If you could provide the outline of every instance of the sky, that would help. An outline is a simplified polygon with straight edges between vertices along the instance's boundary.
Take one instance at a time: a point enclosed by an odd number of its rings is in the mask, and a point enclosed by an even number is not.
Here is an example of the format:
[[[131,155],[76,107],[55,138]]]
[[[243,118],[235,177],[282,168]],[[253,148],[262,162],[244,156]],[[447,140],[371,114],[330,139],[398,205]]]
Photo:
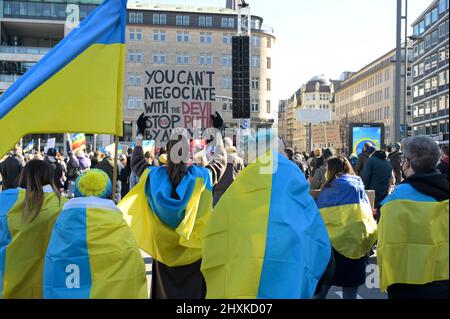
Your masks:
[[[247,0],[251,8],[251,14],[263,17],[264,23],[274,28],[277,40],[273,47],[273,58],[272,64],[273,76],[272,83],[274,94],[276,100],[289,98],[299,87],[314,76],[323,74],[327,79],[339,79],[342,72],[347,71],[356,71],[395,48],[396,42],[396,0]],[[408,34],[412,34],[411,23],[431,4],[433,0],[408,0]],[[227,0],[141,0],[140,2],[179,4],[186,4],[200,6],[224,7]]]

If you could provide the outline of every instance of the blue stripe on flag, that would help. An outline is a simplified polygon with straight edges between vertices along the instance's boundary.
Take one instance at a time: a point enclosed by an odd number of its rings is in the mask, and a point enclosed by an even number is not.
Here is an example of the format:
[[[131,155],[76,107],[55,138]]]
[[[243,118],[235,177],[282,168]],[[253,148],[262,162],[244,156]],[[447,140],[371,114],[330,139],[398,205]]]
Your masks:
[[[19,192],[19,189],[12,189],[0,192],[0,300],[3,294],[4,278],[5,273],[6,269],[6,249],[12,239],[10,233],[8,223],[7,215],[10,210],[17,201]]]
[[[87,226],[86,222],[87,214],[86,208],[74,208],[63,209],[54,227],[47,251],[44,268],[44,298],[49,299],[89,299],[92,283],[87,240]]]

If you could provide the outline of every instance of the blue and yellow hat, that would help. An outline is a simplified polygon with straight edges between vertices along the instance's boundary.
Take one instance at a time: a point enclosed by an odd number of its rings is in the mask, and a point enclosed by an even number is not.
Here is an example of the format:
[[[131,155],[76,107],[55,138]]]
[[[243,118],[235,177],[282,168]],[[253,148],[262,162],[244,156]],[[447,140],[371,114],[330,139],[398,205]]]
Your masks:
[[[103,198],[110,198],[112,191],[112,184],[109,177],[104,171],[97,169],[92,169],[87,171],[78,177],[75,182],[75,197],[89,197],[91,196]]]

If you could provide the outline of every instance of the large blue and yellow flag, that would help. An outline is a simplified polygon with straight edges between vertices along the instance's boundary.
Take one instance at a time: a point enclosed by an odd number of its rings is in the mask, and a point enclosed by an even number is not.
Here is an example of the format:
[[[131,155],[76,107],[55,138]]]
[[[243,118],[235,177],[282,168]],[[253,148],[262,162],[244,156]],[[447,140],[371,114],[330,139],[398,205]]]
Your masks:
[[[360,177],[349,175],[344,175],[339,178],[334,179],[327,187],[322,190],[317,199],[317,204],[324,220],[333,246],[341,255],[351,259],[359,259],[366,255],[376,241],[377,237],[377,224],[373,217],[371,206],[362,181]]]
[[[126,0],[106,0],[94,12],[82,21],[79,27],[75,29],[33,67],[9,88],[0,98],[0,156],[6,153],[23,135],[38,133],[71,133],[84,132],[122,135],[122,105],[125,50]]]
[[[270,156],[269,168],[259,161],[246,167],[221,198],[206,226],[202,236],[202,244],[203,252],[201,269],[206,281],[207,289],[207,298],[279,298],[288,299],[311,298],[321,277],[325,271],[331,255],[331,245],[326,228],[314,200],[309,193],[309,186],[304,176],[293,163],[279,153]]]
[[[67,199],[62,198],[58,198],[50,187],[46,186],[44,189],[44,199],[42,208],[38,216],[30,223],[24,223],[22,219],[26,191],[22,189],[12,189],[0,192],[0,299],[41,299],[43,296],[43,285],[44,259],[53,226]]]
[[[121,298],[132,299],[148,299],[145,265],[136,242],[120,211],[112,201],[95,197],[74,198],[65,205],[55,224],[50,240],[45,258],[44,275],[44,298],[59,299],[117,299]]]
[[[381,291],[386,291],[388,286],[397,283],[419,285],[449,279],[449,200],[439,201],[414,189],[410,184],[406,183],[397,186],[395,191],[384,200],[382,204],[380,221],[378,227],[377,262],[379,268],[380,284]]]
[[[175,189],[179,199],[172,198],[172,185],[169,178],[166,167],[156,167],[147,169],[142,175],[139,182],[118,205],[122,211],[135,236],[140,247],[158,261],[170,267],[188,265],[198,261],[202,255],[201,250],[200,235],[212,211],[212,186],[211,177],[208,169],[196,166],[190,166],[181,182]]]

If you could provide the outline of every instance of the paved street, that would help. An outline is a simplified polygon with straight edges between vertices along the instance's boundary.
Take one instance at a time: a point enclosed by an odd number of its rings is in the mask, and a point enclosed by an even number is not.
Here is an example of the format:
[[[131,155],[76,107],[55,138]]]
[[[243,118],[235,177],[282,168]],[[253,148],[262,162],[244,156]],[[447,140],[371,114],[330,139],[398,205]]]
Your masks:
[[[379,288],[375,284],[378,277],[376,273],[376,255],[369,257],[369,265],[367,266],[367,270],[366,285],[361,286],[358,293],[358,299],[387,299],[387,295],[380,292]],[[142,255],[144,256],[144,260],[146,264],[148,287],[150,293],[150,287],[152,276],[152,258],[147,254],[141,250]],[[327,295],[327,299],[342,299],[342,288],[332,287]]]

